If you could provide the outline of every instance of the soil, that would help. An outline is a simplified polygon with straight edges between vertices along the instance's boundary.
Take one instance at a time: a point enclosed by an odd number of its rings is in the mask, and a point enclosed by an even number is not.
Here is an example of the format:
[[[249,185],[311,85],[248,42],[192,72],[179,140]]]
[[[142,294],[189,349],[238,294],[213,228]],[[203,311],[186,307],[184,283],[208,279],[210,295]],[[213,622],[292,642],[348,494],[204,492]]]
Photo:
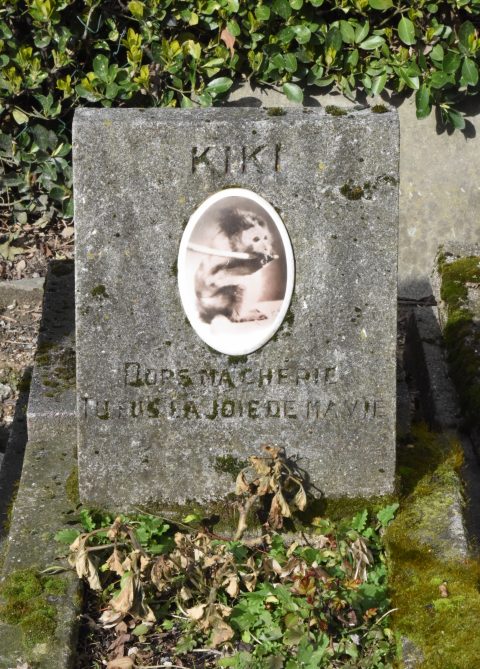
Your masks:
[[[215,650],[204,648],[187,653],[180,658],[174,655],[173,651],[179,639],[179,631],[174,629],[149,635],[147,638],[133,634],[135,623],[128,627],[126,623],[122,622],[112,629],[104,629],[97,621],[101,613],[101,602],[90,591],[86,601],[86,609],[80,620],[79,640],[76,661],[74,669],[99,669],[107,664],[108,669],[117,669],[114,660],[129,657],[135,662],[135,667],[183,667],[193,669],[212,669],[217,666],[215,661],[220,653]],[[118,663],[118,669],[123,669],[125,665]]]
[[[71,221],[58,220],[44,229],[37,228],[33,225],[25,225],[17,230],[9,220],[0,218],[0,244],[4,243],[12,232],[17,238],[10,247],[16,249],[18,254],[7,260],[0,254],[0,281],[25,278],[35,278],[45,276],[49,260],[56,259],[60,260],[73,258],[74,240],[74,229]]]

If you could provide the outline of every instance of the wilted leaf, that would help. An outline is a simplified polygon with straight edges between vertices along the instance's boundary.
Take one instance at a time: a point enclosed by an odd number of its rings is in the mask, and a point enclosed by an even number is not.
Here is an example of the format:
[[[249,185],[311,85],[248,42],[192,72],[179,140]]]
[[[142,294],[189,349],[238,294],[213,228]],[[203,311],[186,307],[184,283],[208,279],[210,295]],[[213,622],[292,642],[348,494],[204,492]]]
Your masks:
[[[152,610],[145,602],[144,592],[138,574],[130,572],[124,575],[122,579],[122,585],[120,593],[111,599],[108,605],[109,607],[102,615],[100,619],[101,623],[105,626],[110,626],[114,621],[117,622],[123,617],[128,614],[137,619],[147,622],[155,622],[155,617]],[[109,613],[119,614],[116,618]]]
[[[127,657],[118,658],[110,661],[107,664],[107,669],[134,669],[134,662],[132,658],[127,656]]]
[[[122,520],[120,517],[116,517],[111,527],[107,533],[107,537],[111,540],[109,541],[113,541],[118,537],[122,524]],[[71,227],[73,233],[73,226],[72,228]]]
[[[262,476],[269,475],[270,473],[270,465],[265,458],[261,458],[257,456],[252,456],[248,459],[253,468],[255,469],[256,473]]]
[[[247,492],[249,492],[249,486],[244,473],[243,471],[240,471],[237,477],[236,482],[236,487],[235,491],[236,495],[241,495]]]
[[[135,595],[135,576],[131,573],[127,573],[122,580],[121,590],[119,594],[110,600],[109,605],[114,611],[121,613],[125,615],[130,612],[133,606]]]
[[[131,640],[131,635],[127,633],[122,633],[114,639],[108,647],[108,652],[114,654],[115,658],[120,658],[125,655],[124,648],[126,643]]]
[[[282,448],[278,447],[275,447],[267,444],[263,444],[263,449],[271,458],[275,460],[282,456],[284,452]]]
[[[305,491],[302,485],[299,485],[299,489],[295,496],[293,500],[293,504],[301,511],[303,511],[306,507],[307,503],[307,499]]]
[[[193,620],[200,620],[203,616],[205,611],[206,605],[207,604],[201,604],[186,610],[187,615]]]
[[[106,563],[106,565],[110,571],[117,573],[120,577],[124,575],[125,571],[122,565],[122,560],[120,559],[120,555],[116,547],[113,551]]]
[[[225,589],[228,594],[233,598],[237,597],[239,592],[239,577],[235,574],[229,575],[224,583],[226,583]]]
[[[228,28],[224,28],[221,33],[220,36],[221,39],[225,44],[230,51],[232,58],[235,52],[234,46],[235,44],[235,37],[229,32]]]
[[[95,565],[89,556],[85,545],[87,538],[84,536],[80,536],[71,544],[70,549],[74,553],[68,557],[69,564],[74,567],[79,578],[85,578],[93,590],[100,591],[103,589],[102,588],[97,570]]]
[[[210,641],[211,647],[217,647],[229,640],[234,636],[234,632],[232,628],[224,621],[219,621],[217,625],[213,629]]]

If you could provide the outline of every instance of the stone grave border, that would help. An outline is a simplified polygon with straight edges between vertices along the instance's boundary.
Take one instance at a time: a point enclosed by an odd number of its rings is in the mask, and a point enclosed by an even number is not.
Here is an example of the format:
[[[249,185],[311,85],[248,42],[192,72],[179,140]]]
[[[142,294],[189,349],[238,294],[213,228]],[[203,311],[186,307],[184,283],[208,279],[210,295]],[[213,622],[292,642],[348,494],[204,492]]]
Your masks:
[[[11,516],[9,534],[2,544],[1,581],[19,569],[33,568],[41,570],[58,563],[59,546],[53,538],[75,506],[75,501],[67,491],[66,481],[74,482],[76,462],[75,452],[76,440],[75,407],[73,389],[65,386],[55,393],[45,383],[45,367],[39,363],[37,354],[30,395],[28,415],[29,441],[26,448],[22,474]],[[447,374],[434,307],[416,307],[412,313],[407,340],[407,347],[414,343],[418,355],[411,369],[420,369],[416,384],[422,385],[422,397],[429,397],[430,421],[437,426],[440,436],[460,438],[466,449],[468,466],[468,438],[458,434],[456,399]],[[40,669],[69,669],[73,667],[81,602],[81,586],[73,573],[67,572],[58,577],[65,580],[66,594],[53,598],[58,614],[58,622],[53,642],[38,644],[31,654]],[[71,274],[64,273],[65,267],[57,267],[57,276],[50,271],[45,290],[43,327],[39,342],[57,341],[59,351],[71,351],[74,344],[68,325],[72,320],[73,300]],[[448,514],[438,520],[442,529],[441,548],[456,559],[462,559],[468,550],[467,537],[463,515],[462,482],[457,478],[458,495]],[[0,623],[0,669],[14,669],[18,660],[30,660],[23,649],[20,628]],[[421,658],[416,647],[407,638],[404,642],[404,663],[407,669],[415,667]],[[52,328],[51,297],[62,303],[63,329]],[[57,325],[60,314],[57,308],[54,313]]]

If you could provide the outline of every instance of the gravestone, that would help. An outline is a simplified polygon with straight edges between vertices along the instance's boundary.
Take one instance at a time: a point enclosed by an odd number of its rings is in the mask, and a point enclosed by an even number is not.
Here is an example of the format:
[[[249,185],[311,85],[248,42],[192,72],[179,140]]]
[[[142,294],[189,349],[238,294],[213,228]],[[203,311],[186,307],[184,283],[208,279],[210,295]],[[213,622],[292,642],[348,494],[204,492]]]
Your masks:
[[[378,114],[365,110],[337,115],[320,109],[77,110],[74,123],[74,186],[75,190],[78,446],[81,499],[108,509],[152,503],[171,505],[222,499],[232,487],[232,476],[220,471],[227,455],[241,462],[268,443],[283,447],[309,475],[314,491],[331,497],[381,495],[393,490],[395,453],[396,276],[398,201],[398,123],[395,111]],[[266,264],[256,276],[265,276],[261,316],[235,319],[225,306],[219,308],[219,296],[239,294],[225,283],[214,293],[227,265],[252,256],[229,238],[229,249],[219,248],[209,231],[226,212],[217,208],[225,190],[246,196],[227,212],[228,226],[233,215],[269,218],[264,244],[277,233],[276,250],[265,251]],[[208,225],[201,235],[194,231],[203,204]],[[243,333],[246,341],[253,332],[255,341],[240,355]],[[211,259],[219,254],[225,256],[221,273]],[[197,258],[193,276],[189,258]],[[199,321],[200,301],[205,312]]]

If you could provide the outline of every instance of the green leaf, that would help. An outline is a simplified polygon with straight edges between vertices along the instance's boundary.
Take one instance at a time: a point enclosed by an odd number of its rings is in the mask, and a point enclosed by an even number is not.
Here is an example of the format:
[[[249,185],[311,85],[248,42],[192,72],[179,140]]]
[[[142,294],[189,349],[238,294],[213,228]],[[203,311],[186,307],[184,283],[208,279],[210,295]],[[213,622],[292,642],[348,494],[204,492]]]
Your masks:
[[[35,45],[39,48],[44,48],[48,46],[50,44],[51,40],[51,36],[47,33],[42,33],[38,34],[37,32],[34,37],[34,41]]]
[[[258,21],[268,21],[270,17],[270,8],[264,5],[260,5],[256,7],[255,12],[255,17],[256,17]]]
[[[372,85],[370,91],[371,95],[375,96],[380,94],[384,88],[386,84],[387,80],[387,74],[383,73],[382,75],[375,77],[372,81]]]
[[[449,75],[445,72],[441,70],[433,72],[430,79],[430,83],[431,87],[435,89],[439,89],[443,87],[449,80]]]
[[[108,79],[109,60],[104,54],[99,54],[94,58],[93,63],[93,70],[95,74],[100,80],[105,81]]]
[[[183,95],[181,99],[181,100],[180,104],[182,108],[193,108],[194,106],[193,101],[192,103],[191,99],[184,95]]]
[[[370,27],[368,21],[366,21],[366,22],[363,26],[359,25],[355,30],[355,43],[359,44],[360,43],[365,40],[369,32]]]
[[[459,53],[452,51],[448,51],[444,58],[442,67],[444,71],[450,74],[456,72],[460,65],[461,61],[461,57]]]
[[[356,514],[352,520],[351,527],[358,532],[362,532],[365,528],[367,523],[368,517],[368,510],[364,509],[363,511]]]
[[[463,130],[465,127],[465,120],[463,116],[459,113],[454,110],[448,110],[447,112],[448,118],[451,123],[455,129]]]
[[[392,0],[369,0],[369,5],[374,9],[382,11],[389,9],[393,7],[393,3]]]
[[[359,44],[359,48],[366,50],[372,50],[381,47],[385,42],[384,37],[377,35],[372,35],[364,41]]]
[[[415,95],[416,105],[416,115],[418,119],[426,118],[430,114],[431,110],[430,96],[430,92],[428,88],[425,84],[422,84],[418,90]]]
[[[436,44],[433,48],[430,54],[431,59],[435,61],[443,61],[444,57],[444,50],[440,44]]]
[[[273,12],[280,16],[284,19],[287,20],[290,16],[292,12],[292,9],[288,0],[274,0],[272,4],[272,8]]]
[[[131,13],[135,18],[140,19],[143,17],[144,9],[144,4],[138,0],[131,0],[128,4],[128,8]]]
[[[205,90],[209,93],[215,95],[223,93],[229,90],[233,84],[233,80],[228,77],[220,77],[209,81]]]
[[[290,83],[285,83],[282,88],[283,92],[287,97],[291,101],[298,103],[303,103],[303,91],[298,85]]]
[[[54,535],[55,541],[65,544],[69,545],[73,543],[78,536],[80,535],[80,531],[73,528],[61,530]]]
[[[310,30],[307,26],[303,25],[295,25],[297,26],[292,26],[295,36],[296,41],[300,44],[305,44],[309,42],[311,38],[311,34],[312,34]]]
[[[151,630],[151,626],[141,623],[134,628],[131,633],[136,636],[142,636],[146,634]]]
[[[475,86],[478,82],[479,78],[479,74],[477,66],[473,60],[465,56],[462,66],[462,77],[463,81],[466,85],[470,85]]]
[[[296,57],[292,54],[288,53],[283,56],[283,66],[285,70],[291,73],[294,73],[297,69],[298,65]]]
[[[399,507],[399,503],[394,503],[385,507],[378,511],[377,518],[380,523],[385,529],[393,519],[397,510]]]
[[[343,20],[340,23],[340,30],[343,42],[349,44],[353,44],[355,41],[355,30],[351,23],[347,21]]]
[[[237,37],[240,35],[241,31],[240,27],[236,21],[232,19],[232,20],[228,21],[227,24],[227,28],[231,35],[235,37]]]
[[[12,115],[16,123],[20,125],[28,122],[29,117],[28,116],[28,115],[19,109],[18,108],[14,108],[12,112]]]
[[[414,90],[418,90],[420,86],[419,76],[410,74],[407,68],[399,68],[398,72],[400,77],[405,83],[406,85]]]
[[[295,10],[299,10],[302,8],[303,4],[303,0],[289,0],[291,8]]]
[[[398,33],[400,38],[403,43],[407,45],[411,45],[415,44],[416,40],[415,35],[415,28],[413,22],[403,15],[398,24]]]
[[[461,46],[463,46],[465,50],[470,51],[472,50],[473,45],[475,38],[475,26],[469,21],[465,21],[460,27],[458,34],[459,41]]]

